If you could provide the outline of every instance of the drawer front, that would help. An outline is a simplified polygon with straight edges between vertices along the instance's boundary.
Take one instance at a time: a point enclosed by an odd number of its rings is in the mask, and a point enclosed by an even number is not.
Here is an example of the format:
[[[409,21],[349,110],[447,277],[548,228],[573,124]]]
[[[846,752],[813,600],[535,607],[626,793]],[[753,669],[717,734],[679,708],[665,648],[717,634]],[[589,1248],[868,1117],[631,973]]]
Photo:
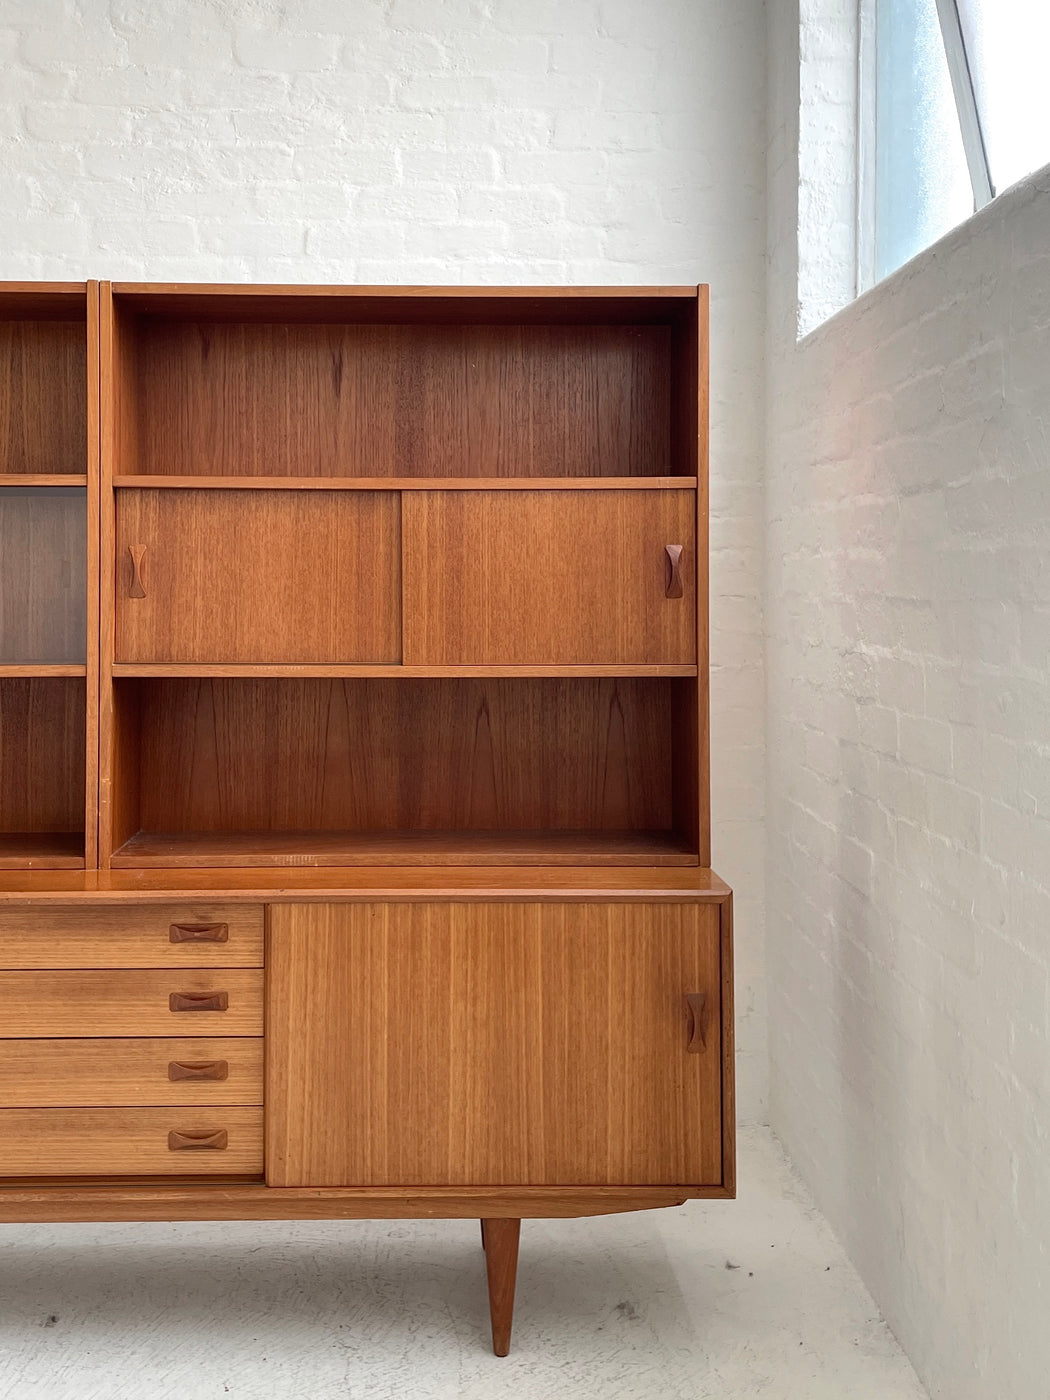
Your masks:
[[[180,1106],[261,1105],[263,1101],[263,1038],[196,1037],[139,1039],[42,1039],[0,1040],[0,1105],[10,1108],[141,1106],[175,1105]]]
[[[0,969],[262,967],[264,916],[262,905],[218,905],[203,903],[170,905],[130,905],[21,906],[0,908]]]
[[[263,1164],[263,1110],[257,1107],[209,1108],[174,1108],[0,1109],[0,1176],[259,1175]]]
[[[0,1038],[199,1036],[261,1036],[263,1027],[263,973],[255,970],[163,970],[107,971],[77,970],[0,972]]]
[[[156,490],[139,488],[116,491],[115,655],[120,662],[245,663],[397,663],[401,652],[400,501],[398,492],[225,490]]]
[[[634,664],[695,665],[697,661],[695,492],[690,490],[590,490],[405,492],[403,506],[404,571],[404,660],[406,664]]]

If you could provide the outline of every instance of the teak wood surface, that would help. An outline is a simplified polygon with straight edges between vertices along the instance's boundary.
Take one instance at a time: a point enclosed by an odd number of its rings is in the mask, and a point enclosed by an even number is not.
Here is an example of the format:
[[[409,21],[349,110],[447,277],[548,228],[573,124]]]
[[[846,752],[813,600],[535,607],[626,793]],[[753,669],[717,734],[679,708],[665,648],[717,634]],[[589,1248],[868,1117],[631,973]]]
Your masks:
[[[263,1103],[263,1037],[206,1037],[184,1036],[177,1038],[126,1038],[0,1039],[0,1105],[7,1107],[204,1106],[259,1105]]]
[[[70,299],[65,320],[39,319],[31,294],[25,302],[25,318],[0,313],[0,472],[7,474],[50,474],[61,476],[85,473],[88,378],[88,339],[85,333],[86,313],[83,283]]]
[[[375,325],[190,321],[150,316],[126,327],[134,348],[133,390],[140,406],[138,435],[124,471],[167,475],[466,476],[671,475],[670,326],[497,325]]]
[[[712,869],[693,866],[600,867],[596,866],[460,867],[441,865],[412,867],[380,866],[322,869],[170,869],[82,871],[0,871],[0,908],[73,906],[80,908],[126,905],[143,909],[188,897],[246,904],[358,901],[491,902],[499,900],[566,903],[585,902],[701,903],[721,905],[729,896],[729,889]]]
[[[672,698],[678,682],[633,678],[481,678],[413,680],[185,679],[118,681],[125,765],[138,769],[131,805],[116,812],[120,827],[134,834],[115,854],[114,864],[367,863],[390,858],[402,863],[543,861],[578,864],[583,860],[632,861],[696,860],[672,827],[677,734]],[[689,744],[689,722],[682,722],[681,742]]]
[[[696,663],[695,548],[695,497],[693,492],[431,492],[406,494],[402,502],[404,601],[404,659],[407,664]],[[668,598],[665,591],[665,546],[683,545],[684,597]]]
[[[28,905],[0,908],[0,970],[63,968],[255,968],[263,966],[263,910],[261,906],[185,902],[150,906],[69,904],[56,907]],[[217,937],[193,936],[196,931],[215,930]]]
[[[267,953],[267,1182],[272,1186],[719,1184],[722,1178],[721,1131],[720,936],[718,910],[703,906],[413,905],[278,906],[271,909]],[[690,1053],[686,994],[703,992],[708,1007],[701,1052]]]
[[[161,970],[25,970],[0,972],[0,1038],[112,1037],[261,1035],[263,1031],[263,972],[241,969],[169,969]],[[228,1009],[220,1011],[172,1011],[172,995],[199,995],[226,992]]]
[[[116,500],[116,661],[244,662],[397,662],[401,653],[400,502],[395,493],[222,492],[120,490]],[[131,560],[134,549],[146,551],[136,586]]]
[[[0,1108],[0,1176],[141,1175],[168,1176],[207,1175],[244,1175],[261,1173],[263,1162],[263,1110],[258,1107],[199,1107],[51,1109]],[[226,1132],[227,1142],[224,1150],[172,1150],[168,1137],[173,1132],[187,1135]]]
[[[92,283],[0,286],[0,1168],[0,1219],[195,1219],[473,1215],[509,1238],[520,1218],[651,1208],[734,1191],[731,894],[710,870],[707,557],[707,288],[371,288],[154,286]],[[267,979],[270,1181],[339,1181],[340,1186],[263,1184],[263,979]],[[512,1269],[496,1267],[497,1347],[509,1339]],[[224,940],[170,941],[174,923],[227,928]],[[664,556],[682,546],[681,598]],[[276,962],[262,971],[264,905]]]
[[[84,866],[84,792],[86,756],[85,678],[0,678],[0,867],[29,865],[34,851],[44,863]]]

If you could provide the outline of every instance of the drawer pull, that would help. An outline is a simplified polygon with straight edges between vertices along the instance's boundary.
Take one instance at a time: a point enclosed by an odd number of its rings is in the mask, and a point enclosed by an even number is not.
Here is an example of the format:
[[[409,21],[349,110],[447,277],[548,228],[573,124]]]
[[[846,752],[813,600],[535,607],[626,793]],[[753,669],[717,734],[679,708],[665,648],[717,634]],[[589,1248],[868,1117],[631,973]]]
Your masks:
[[[706,995],[702,992],[686,994],[685,998],[689,1013],[689,1040],[686,1048],[689,1053],[697,1053],[706,1048],[705,1023]]]
[[[146,545],[129,545],[128,548],[131,559],[132,571],[129,593],[130,598],[145,598],[147,594],[144,579]]]
[[[665,597],[670,598],[683,598],[683,586],[681,572],[681,558],[683,551],[683,545],[666,545],[665,550]]]
[[[226,1081],[229,1075],[228,1060],[215,1060],[214,1061],[168,1062],[168,1079],[174,1082],[186,1080],[197,1081]]]
[[[172,992],[169,997],[169,1009],[173,1012],[225,1012],[228,1008],[229,998],[227,991],[209,992]]]
[[[168,1133],[168,1146],[170,1151],[185,1150],[226,1150],[228,1146],[228,1132],[224,1129],[185,1132],[173,1130]]]
[[[229,937],[229,928],[227,923],[200,924],[171,924],[169,932],[170,942],[174,944],[188,942],[207,942],[226,943]]]

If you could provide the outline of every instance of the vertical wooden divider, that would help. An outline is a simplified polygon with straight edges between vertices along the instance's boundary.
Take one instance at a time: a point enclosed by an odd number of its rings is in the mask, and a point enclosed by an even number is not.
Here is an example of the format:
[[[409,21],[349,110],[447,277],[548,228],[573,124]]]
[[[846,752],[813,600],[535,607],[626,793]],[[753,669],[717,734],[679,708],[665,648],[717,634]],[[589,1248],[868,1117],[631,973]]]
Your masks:
[[[710,354],[710,286],[701,283],[697,289],[696,352],[697,357],[696,456],[697,489],[696,494],[697,519],[696,524],[697,655],[698,673],[697,686],[699,782],[699,864],[705,868],[711,865],[710,758],[709,559],[709,376]]]
[[[115,734],[112,666],[113,658],[113,495],[112,482],[118,407],[115,369],[114,314],[111,282],[105,281],[98,286],[98,335],[99,469],[97,474],[99,510],[98,665],[95,678],[98,700],[98,867],[109,870],[113,846],[113,778]]]
[[[100,520],[100,346],[99,329],[100,295],[98,281],[88,281],[86,285],[87,389],[87,481],[86,498],[87,520],[86,543],[87,573],[86,600],[86,675],[85,869],[97,869],[99,846],[98,813],[99,748],[99,657],[100,623],[99,588],[100,554],[99,526]]]

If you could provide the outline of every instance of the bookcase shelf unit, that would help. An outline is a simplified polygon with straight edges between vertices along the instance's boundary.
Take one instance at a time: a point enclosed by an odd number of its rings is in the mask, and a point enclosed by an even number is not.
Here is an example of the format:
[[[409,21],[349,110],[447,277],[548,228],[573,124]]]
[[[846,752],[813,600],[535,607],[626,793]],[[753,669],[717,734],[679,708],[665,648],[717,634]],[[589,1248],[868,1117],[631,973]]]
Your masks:
[[[98,283],[22,284],[0,285],[0,869],[62,869],[95,866],[97,809],[98,573]]]
[[[489,291],[158,287],[120,284],[102,289],[103,435],[103,615],[101,864],[115,868],[408,864],[707,864],[706,301],[694,289]]]
[[[735,1194],[732,893],[709,867],[707,288],[506,289],[201,287],[92,283],[0,287],[0,1178],[0,1221],[473,1217],[481,1221],[495,1352],[508,1353],[520,1221],[657,1208]]]

